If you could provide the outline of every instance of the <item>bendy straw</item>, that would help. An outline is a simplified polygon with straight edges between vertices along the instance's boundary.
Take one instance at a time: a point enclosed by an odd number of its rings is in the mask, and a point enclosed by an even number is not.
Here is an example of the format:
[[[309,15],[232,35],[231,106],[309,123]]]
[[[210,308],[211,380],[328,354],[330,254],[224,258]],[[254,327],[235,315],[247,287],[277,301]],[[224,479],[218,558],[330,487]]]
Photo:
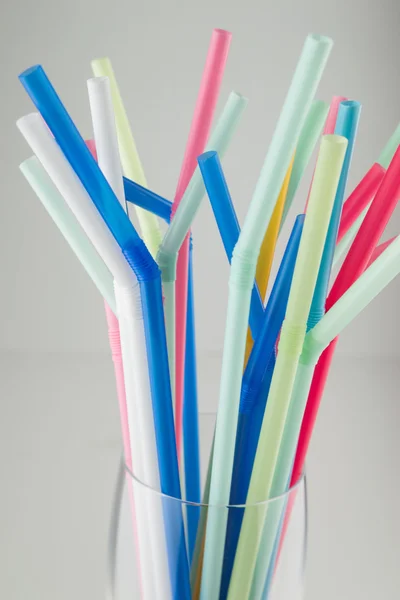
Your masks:
[[[326,307],[328,311],[341,296],[360,275],[364,271],[394,209],[400,196],[400,147],[398,147],[388,168],[377,193],[363,221],[351,247],[344,261],[328,296]],[[337,340],[333,340],[322,354],[315,370],[301,429],[292,477],[292,482],[297,481],[301,474],[325,385]]]
[[[232,36],[230,32],[220,29],[215,29],[212,35],[195,107],[173,204],[173,216],[176,211],[186,189],[197,166],[197,157],[204,151],[211,126],[222,81]],[[176,292],[176,413],[176,426],[178,457],[181,457],[182,439],[182,418],[184,389],[185,351],[188,275],[189,235],[187,235],[179,252],[177,267]]]
[[[229,502],[230,488],[241,385],[241,375],[243,367],[246,337],[251,295],[259,250],[298,139],[299,134],[328,58],[332,44],[331,39],[310,34],[306,41],[263,166],[239,240],[233,253],[230,279],[230,285],[219,400],[210,491],[210,504],[225,505]],[[201,600],[211,600],[218,598],[220,585],[227,518],[209,510],[207,525],[201,591]]]
[[[133,438],[140,438],[140,453],[132,464],[135,473],[141,473],[144,482],[155,489],[160,490],[160,480],[154,432],[154,418],[152,409],[149,376],[145,352],[145,337],[140,298],[137,286],[129,288],[120,287],[118,281],[114,281],[119,322],[120,344],[119,352],[122,352],[123,372],[125,384],[129,426]],[[124,210],[127,211],[113,110],[108,78],[95,78],[88,81],[88,89],[98,164]],[[163,594],[169,589],[168,564],[164,538],[158,534],[163,525],[162,505],[159,499],[151,499],[149,507],[144,502],[145,514],[139,514],[139,519],[147,516],[153,560],[153,565],[146,565],[154,587],[154,593],[158,595]]]
[[[126,178],[123,178],[125,197],[126,201],[136,205],[149,211],[161,218],[167,223],[169,224],[171,218],[172,202],[171,202],[138,184]]]
[[[122,287],[130,288],[135,284],[135,277],[121,254],[117,245],[100,216],[65,159],[60,149],[42,119],[37,113],[23,118],[18,121],[18,126],[27,141],[40,160],[67,203],[108,267]],[[132,464],[143,476],[141,445],[139,433],[140,428],[145,429],[145,424],[141,418],[139,424],[136,420],[138,430],[136,435],[130,430],[130,443],[132,455]],[[139,547],[143,565],[151,565],[153,555],[151,545],[144,532],[142,520],[137,518]],[[143,577],[142,582],[145,596],[155,593],[154,578]],[[146,515],[145,506],[136,506],[136,516],[141,512]],[[125,385],[128,389],[127,382],[125,377]]]
[[[208,151],[201,155],[198,159],[199,166],[215,218],[222,240],[227,258],[231,262],[234,248],[239,238],[240,232],[240,227],[218,155],[217,151]],[[257,333],[264,313],[263,304],[257,285],[254,283],[252,291],[249,321],[254,337]]]
[[[360,103],[353,101],[343,101],[340,105],[336,122],[335,133],[344,137],[348,140],[348,144],[336,194],[322,256],[317,280],[313,296],[309,315],[307,325],[309,329],[315,325],[324,313],[326,297],[327,296],[333,258],[341,214],[347,180],[355,141],[357,132],[361,108]]]
[[[21,74],[20,79],[48,125],[62,151],[74,170],[117,242],[127,262],[135,272],[140,288],[146,337],[146,345],[150,379],[161,486],[162,492],[180,498],[180,485],[174,431],[171,394],[162,302],[160,273],[145,245],[137,233],[84,142],[41,67],[34,67]],[[177,568],[182,578],[182,588],[187,596],[190,592],[186,552],[183,542],[177,564],[170,564],[170,570]],[[165,520],[167,542],[172,543],[171,528],[176,532],[178,525],[175,521],[182,516],[169,514],[169,518]]]
[[[300,182],[308,165],[322,131],[328,115],[329,105],[325,102],[318,100],[314,100],[311,105],[299,137],[289,184],[280,225],[281,230],[286,220],[291,207]],[[331,131],[324,133],[334,133],[334,126]]]
[[[285,492],[290,478],[302,420],[315,366],[323,350],[349,323],[355,319],[358,315],[400,272],[400,238],[389,241],[382,245],[373,263],[326,314],[314,328],[310,330],[306,336],[300,358],[290,407],[281,444],[271,492],[273,497],[277,497]],[[258,557],[263,567],[260,571],[264,576],[265,570],[265,565],[269,564],[274,547],[276,535],[279,530],[279,520],[272,521],[268,514],[264,531],[264,542],[263,553]],[[263,577],[257,590],[253,580],[252,599],[259,600],[263,589]]]
[[[195,315],[193,281],[193,243],[190,239],[188,294],[187,327],[185,365],[185,378],[183,420],[183,430],[186,495],[187,502],[200,504],[201,500],[199,425],[198,420],[197,385],[196,354],[195,329],[194,322]],[[191,564],[194,551],[200,515],[200,506],[187,505],[188,543],[189,564]]]
[[[62,196],[36,157],[32,156],[20,165],[21,171],[62,234],[104,299],[115,314],[116,310],[115,299],[113,287],[113,276],[96,250],[85,234],[77,220],[71,213]]]
[[[340,136],[323,136],[318,157],[309,203],[292,282],[286,313],[281,332],[276,362],[263,421],[247,498],[247,505],[267,500],[270,496],[275,467],[289,406],[299,358],[306,331],[306,325],[318,272],[331,213],[347,146],[347,140]],[[245,510],[228,596],[229,600],[244,600],[249,598],[262,529],[251,511]]]
[[[230,506],[245,505],[252,470],[270,385],[275,364],[275,346],[285,313],[304,222],[304,215],[299,215],[296,219],[265,310],[265,315],[243,375],[235,449],[235,454],[230,495]],[[237,510],[231,512],[229,516],[225,547],[224,562],[221,589],[222,596],[226,597],[243,516],[243,511]]]
[[[109,79],[118,138],[120,154],[123,171],[125,176],[146,187],[147,184],[144,172],[130,126],[129,121],[118,86],[111,62],[108,58],[99,59],[93,60],[91,64],[95,77],[106,77]],[[157,219],[154,215],[137,208],[136,212],[139,222],[140,228],[143,234],[143,239],[154,257],[162,236]]]
[[[175,361],[175,282],[177,278],[177,271],[178,253],[196,215],[205,194],[204,182],[198,167],[194,173],[188,186],[166,232],[157,254],[157,261],[161,271],[165,304],[165,315],[168,351],[171,371],[171,379],[175,381],[174,373]],[[224,155],[235,132],[247,103],[247,99],[232,91],[210,138],[208,146]]]

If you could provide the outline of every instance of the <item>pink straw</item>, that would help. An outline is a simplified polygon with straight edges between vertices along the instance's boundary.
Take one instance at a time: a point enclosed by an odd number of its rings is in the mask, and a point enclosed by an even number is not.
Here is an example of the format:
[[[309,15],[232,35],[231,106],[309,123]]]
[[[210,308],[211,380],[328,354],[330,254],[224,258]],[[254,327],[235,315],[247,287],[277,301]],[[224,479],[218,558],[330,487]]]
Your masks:
[[[172,210],[173,217],[189,182],[197,166],[197,158],[204,150],[209,134],[225,67],[232,35],[231,33],[220,29],[215,29],[212,34],[211,40],[195,108],[173,205]],[[181,458],[182,442],[182,429],[185,359],[188,274],[189,234],[185,239],[179,252],[177,267],[176,290],[176,395],[175,423],[178,457]]]
[[[334,134],[335,130],[336,122],[340,103],[347,100],[347,98],[339,96],[334,96],[332,99],[322,135],[330,135]],[[313,175],[304,211],[306,214],[308,205],[310,193],[313,181],[314,175]]]
[[[341,220],[338,233],[337,244],[343,237],[351,227],[358,217],[373,199],[378,189],[386,171],[379,163],[374,163],[343,205]]]

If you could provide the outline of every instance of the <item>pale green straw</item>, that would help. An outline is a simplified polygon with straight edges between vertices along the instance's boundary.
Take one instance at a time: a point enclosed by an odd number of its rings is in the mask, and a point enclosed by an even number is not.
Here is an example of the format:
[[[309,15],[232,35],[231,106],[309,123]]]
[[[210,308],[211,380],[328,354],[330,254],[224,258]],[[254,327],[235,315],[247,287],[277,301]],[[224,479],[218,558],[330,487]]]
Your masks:
[[[398,237],[384,251],[323,317],[319,323],[306,335],[298,367],[291,401],[283,435],[270,496],[277,497],[285,492],[290,478],[302,422],[315,368],[321,354],[325,349],[400,272],[400,237]],[[284,505],[278,503],[267,515],[262,543],[257,560],[258,571],[254,578],[251,596],[252,600],[261,600],[266,574],[271,557]]]
[[[332,268],[335,268],[342,260],[353,242],[364,219],[368,211],[370,203],[360,214],[356,220],[336,246],[333,261]],[[400,123],[397,127],[383,149],[377,161],[384,169],[387,169],[400,142]]]
[[[167,342],[170,367],[171,381],[175,381],[174,373],[175,365],[175,291],[176,269],[179,250],[188,232],[200,206],[201,202],[205,195],[205,185],[198,166],[197,167],[161,243],[157,256],[157,261],[162,274]],[[231,92],[207,144],[207,150],[216,150],[222,159],[227,150],[248,102],[246,98],[235,92]]]
[[[35,155],[20,164],[20,169],[41,202],[86,271],[111,309],[116,316],[116,308],[113,284],[113,277],[101,258],[89,240],[45,170]]]
[[[228,304],[222,370],[210,490],[210,505],[207,522],[201,592],[201,600],[217,600],[219,596],[227,519],[228,514],[212,507],[228,505],[229,499],[244,357],[251,293],[261,244],[299,137],[300,132],[324,69],[332,46],[332,41],[326,37],[311,35],[307,38],[262,169],[242,231],[233,254],[230,275],[230,291]]]
[[[291,207],[300,182],[308,165],[319,138],[322,132],[329,110],[329,104],[319,100],[314,100],[311,105],[297,144],[295,156],[281,221],[280,230],[282,229],[289,211]]]
[[[266,407],[246,503],[251,507],[270,498],[274,472],[291,397],[298,363],[306,331],[306,326],[335,195],[347,146],[347,140],[339,135],[323,136],[319,153],[310,196],[309,204],[295,268],[285,319],[282,327],[277,358]],[[228,596],[229,600],[245,600],[249,597],[262,531],[261,511],[249,508],[245,510]],[[264,509],[267,513],[267,503]]]
[[[95,59],[91,64],[93,72],[96,77],[101,76],[105,76],[109,78],[116,123],[121,162],[124,174],[128,178],[147,188],[147,183],[142,165],[132,133],[129,121],[118,86],[111,62],[109,58]],[[135,208],[144,240],[153,256],[155,256],[162,239],[162,235],[156,215],[136,206]]]

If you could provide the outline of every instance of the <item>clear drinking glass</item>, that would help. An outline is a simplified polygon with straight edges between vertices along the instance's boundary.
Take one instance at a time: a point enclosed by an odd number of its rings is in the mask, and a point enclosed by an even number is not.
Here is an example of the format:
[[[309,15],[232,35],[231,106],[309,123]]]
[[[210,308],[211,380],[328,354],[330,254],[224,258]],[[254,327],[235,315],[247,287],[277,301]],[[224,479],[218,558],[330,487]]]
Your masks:
[[[203,533],[209,511],[229,524],[231,519],[242,518],[245,509],[256,525],[259,543],[256,566],[253,573],[251,593],[240,600],[303,600],[303,580],[306,550],[307,510],[306,485],[304,476],[296,486],[283,495],[257,504],[244,506],[210,506],[179,500],[166,496],[142,483],[121,463],[110,529],[109,552],[109,600],[196,600],[200,598],[201,564]],[[198,519],[198,537],[187,578],[182,575],[182,556],[187,557],[186,528],[188,519]],[[203,466],[206,471],[212,440],[210,433],[210,415],[200,415],[200,423]],[[221,588],[220,600],[227,598],[229,577]],[[190,591],[187,583],[190,577]]]

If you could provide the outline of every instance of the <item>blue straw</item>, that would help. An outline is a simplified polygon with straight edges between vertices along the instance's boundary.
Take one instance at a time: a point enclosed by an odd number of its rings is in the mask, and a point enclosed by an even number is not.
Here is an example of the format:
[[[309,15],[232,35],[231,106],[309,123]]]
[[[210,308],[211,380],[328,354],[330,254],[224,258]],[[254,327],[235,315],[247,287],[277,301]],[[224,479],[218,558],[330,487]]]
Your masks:
[[[192,238],[190,238],[189,255],[188,290],[186,347],[185,362],[184,393],[183,418],[184,442],[184,454],[186,501],[199,504],[201,500],[201,489],[199,439],[197,388],[195,325],[195,318],[193,284],[193,259],[192,255],[193,247]],[[195,545],[200,514],[200,507],[187,505],[188,544],[189,556],[189,563],[191,563]]]
[[[260,432],[275,364],[275,346],[284,318],[305,217],[299,214],[296,219],[276,278],[266,307],[262,324],[253,346],[243,377],[232,480],[230,500],[231,507],[245,504]],[[230,511],[228,522],[221,589],[221,599],[226,598],[243,517],[244,510],[235,508]]]
[[[217,224],[229,262],[231,261],[233,250],[238,240],[240,232],[240,227],[221,165],[218,155],[215,151],[207,151],[197,158]],[[253,338],[255,338],[259,329],[263,317],[264,311],[262,300],[257,286],[255,282],[252,292],[249,322]]]
[[[152,213],[161,218],[166,222],[169,223],[171,218],[172,202],[169,201],[129,179],[124,177],[123,180],[126,201],[131,203]]]
[[[328,230],[311,307],[307,324],[309,330],[318,323],[324,314],[325,310],[325,305],[329,284],[333,259],[342,210],[345,191],[359,120],[361,109],[361,103],[354,101],[345,101],[340,104],[335,129],[335,134],[343,136],[348,140],[348,144],[335,199]]]
[[[161,489],[164,494],[180,499],[181,494],[175,438],[173,412],[163,309],[160,271],[123,209],[86,145],[41,66],[34,66],[20,75],[19,79],[47,124],[61,149],[111,231],[127,261],[135,273],[140,285],[155,428],[160,475]],[[189,570],[185,545],[181,508],[178,502],[167,501],[168,508],[164,517],[168,550],[172,592],[175,599],[182,598],[190,600]],[[171,514],[171,505],[176,505],[176,509]],[[177,539],[177,533],[182,532]]]

